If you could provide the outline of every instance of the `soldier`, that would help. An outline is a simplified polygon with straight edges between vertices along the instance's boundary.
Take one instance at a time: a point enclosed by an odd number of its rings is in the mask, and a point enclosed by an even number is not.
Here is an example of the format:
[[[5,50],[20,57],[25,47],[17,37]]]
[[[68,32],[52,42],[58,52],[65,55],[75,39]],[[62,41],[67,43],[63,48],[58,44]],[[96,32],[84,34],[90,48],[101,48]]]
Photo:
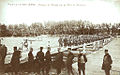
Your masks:
[[[2,57],[2,63],[4,66],[5,60],[5,58],[7,54],[7,47],[4,45],[3,44],[1,53]]]
[[[62,69],[64,63],[63,60],[63,54],[64,53],[60,52],[60,48],[58,48],[58,55],[57,53],[55,60],[57,66],[58,65],[57,67],[56,65],[57,74],[58,75],[61,73],[61,69]]]
[[[10,62],[12,66],[12,72],[15,72],[15,75],[17,75],[18,71],[19,73],[19,68],[20,62],[21,52],[17,50],[17,47],[14,47],[14,51],[13,55],[11,59],[11,62]]]
[[[0,73],[1,72],[3,67],[2,62],[2,55],[1,54],[2,54],[1,50],[2,52],[1,48],[2,44],[0,44]]]
[[[4,45],[2,45],[1,48],[1,53],[0,51],[1,59],[0,63],[1,61],[2,70],[4,68],[5,60],[6,54],[7,56],[7,47]]]
[[[68,72],[68,75],[70,75],[70,71],[72,74],[73,75],[74,75],[73,71],[72,70],[72,65],[74,57],[73,53],[71,52],[71,48],[68,48],[68,52],[69,52],[67,56],[67,60],[66,64]]]
[[[0,44],[0,70],[1,70],[3,65],[2,64],[2,44]]]
[[[50,48],[49,46],[45,56],[45,64],[46,68],[45,66],[46,74],[47,75],[49,75],[50,68],[51,62],[51,56],[50,52]]]
[[[45,66],[44,61],[44,53],[42,52],[43,48],[44,47],[40,47],[40,51],[38,52],[36,56],[36,60],[38,61],[39,65],[38,67],[37,65],[37,71],[39,74],[41,69],[42,70],[42,74],[44,75],[44,64]]]
[[[64,41],[63,39],[64,43],[64,47],[68,46],[67,45],[67,37],[64,37]]]
[[[28,63],[29,67],[27,68],[29,68],[29,72],[33,72],[34,61],[34,57],[32,53],[33,52],[33,48],[30,48],[30,50],[28,54]]]
[[[62,47],[64,45],[62,43],[63,41],[61,36],[58,41],[59,43],[59,47]]]
[[[83,75],[85,75],[85,64],[87,61],[86,55],[82,53],[81,52],[78,56],[78,67],[79,75],[81,75],[81,70],[83,73]]]
[[[106,48],[104,58],[103,59],[102,70],[104,70],[106,75],[110,75],[111,66],[112,62],[111,56],[109,54],[107,49]]]
[[[78,45],[78,41],[76,37],[74,40],[76,41],[74,42],[76,47]]]

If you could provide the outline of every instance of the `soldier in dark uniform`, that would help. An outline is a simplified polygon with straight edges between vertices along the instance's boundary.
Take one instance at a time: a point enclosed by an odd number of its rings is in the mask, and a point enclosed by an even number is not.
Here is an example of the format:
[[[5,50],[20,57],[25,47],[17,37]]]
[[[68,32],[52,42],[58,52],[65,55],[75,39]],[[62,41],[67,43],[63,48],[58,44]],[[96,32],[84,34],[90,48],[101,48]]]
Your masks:
[[[65,37],[63,41],[64,41],[64,47],[68,46],[67,45],[67,37]]]
[[[5,62],[5,58],[7,54],[7,48],[4,44],[1,49],[2,61],[3,66]]]
[[[76,47],[78,45],[77,41],[78,42],[77,38],[74,39],[75,43],[74,41]]]
[[[1,51],[2,46],[1,48],[2,44],[0,44],[0,72],[1,72],[3,68],[2,61],[2,51],[1,53],[2,49]]]
[[[4,45],[3,44],[0,48],[0,53],[1,59],[0,63],[1,61],[1,66],[3,70],[4,68],[5,58],[7,54],[7,47]]]
[[[12,66],[12,71],[16,73],[14,74],[17,75],[18,71],[19,73],[19,68],[20,62],[21,52],[17,50],[17,47],[14,47],[14,52],[12,58],[11,57],[11,62],[10,62]]]
[[[107,49],[106,48],[105,53],[103,60],[102,68],[105,72],[106,75],[110,75],[111,66],[112,62],[111,56],[109,54]]]
[[[72,70],[72,65],[74,57],[73,53],[71,52],[71,48],[68,48],[69,54],[68,52],[66,65],[68,71],[68,75],[70,75],[70,71],[72,74],[73,75],[74,75],[73,71]]]
[[[61,69],[62,69],[64,63],[63,60],[63,54],[64,53],[60,52],[60,48],[58,48],[58,55],[57,53],[55,60],[57,66],[58,65],[57,67],[56,65],[57,74],[58,75],[61,73]]]
[[[51,56],[50,52],[50,48],[49,46],[45,56],[45,64],[46,68],[45,66],[46,74],[47,75],[49,75],[50,68],[51,66],[50,67],[51,63]]]
[[[64,45],[62,43],[63,41],[61,36],[58,41],[59,43],[59,47],[62,47]]]
[[[34,64],[34,57],[32,53],[33,52],[33,48],[30,48],[30,52],[28,54],[28,64],[29,72],[33,72]]]
[[[0,44],[0,72],[1,70],[3,65],[2,64],[2,44]]]
[[[42,70],[42,74],[44,75],[44,64],[45,66],[44,61],[44,53],[42,52],[43,48],[44,47],[40,47],[40,51],[38,52],[36,56],[36,60],[38,61],[39,65],[37,68],[37,72],[40,73],[40,70]]]

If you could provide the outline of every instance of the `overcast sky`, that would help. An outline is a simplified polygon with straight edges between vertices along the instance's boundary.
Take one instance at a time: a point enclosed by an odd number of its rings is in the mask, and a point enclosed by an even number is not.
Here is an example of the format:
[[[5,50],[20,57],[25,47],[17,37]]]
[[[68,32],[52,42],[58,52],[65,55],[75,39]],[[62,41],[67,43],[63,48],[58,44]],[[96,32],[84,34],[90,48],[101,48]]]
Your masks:
[[[120,1],[118,0],[0,0],[0,23],[9,25],[10,24],[16,24],[25,23],[29,25],[34,22],[41,22],[43,23],[49,21],[56,21],[73,20],[86,20],[90,21],[94,23],[104,23],[102,22],[109,23],[116,23],[120,22]],[[57,4],[60,6],[52,6],[52,4]],[[34,4],[36,5],[31,6],[27,4]],[[25,4],[27,5],[19,5],[21,4]],[[67,4],[72,4],[68,6]],[[65,3],[65,7],[64,5]],[[74,4],[76,5],[73,5]],[[77,6],[78,5],[80,6]]]

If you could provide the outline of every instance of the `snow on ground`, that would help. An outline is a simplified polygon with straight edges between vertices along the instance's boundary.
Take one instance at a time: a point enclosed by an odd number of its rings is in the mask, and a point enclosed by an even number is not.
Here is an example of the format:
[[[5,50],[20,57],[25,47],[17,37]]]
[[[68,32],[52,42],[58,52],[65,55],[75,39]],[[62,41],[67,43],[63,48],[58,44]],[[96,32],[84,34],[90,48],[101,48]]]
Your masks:
[[[48,45],[50,45],[51,49],[51,53],[54,54],[52,53],[57,53],[58,52],[57,49],[59,46],[58,39],[60,38],[56,36],[42,35],[43,36],[33,37],[4,37],[2,41],[2,44],[5,44],[7,46],[8,50],[8,55],[6,57],[5,63],[10,63],[11,57],[12,57],[13,49],[14,46],[17,46],[17,48],[23,48],[22,52],[21,50],[21,56],[22,54],[20,61],[21,59],[21,63],[23,63],[27,61],[28,53],[30,49],[31,46],[33,49],[33,54],[35,57],[41,46],[44,47],[43,50],[44,53],[46,53]],[[28,49],[23,46],[23,41],[24,43],[27,38],[28,42]],[[67,50],[68,47],[63,47],[62,46],[61,51]],[[71,48],[78,48],[78,46],[71,46]],[[73,51],[73,53],[77,53],[78,55],[79,51]],[[82,45],[79,46],[82,47]]]
[[[112,56],[113,62],[112,66],[112,70],[115,70],[120,71],[120,38],[116,38],[114,39],[109,43],[99,50],[88,55],[87,54],[88,62],[86,64],[86,75],[104,75],[104,71],[102,70],[101,69],[103,58],[104,54],[104,50],[107,49],[108,49],[111,56]],[[21,47],[22,47],[22,43],[24,39],[25,40],[27,38],[29,40],[32,40],[33,41],[31,45],[30,42],[31,41],[27,42],[29,43],[29,47],[33,47],[34,51],[33,52],[34,57],[39,50],[40,46],[43,46],[44,48],[43,52],[44,50],[44,54],[47,50],[48,45],[50,45],[52,47],[51,52],[53,53],[57,52],[57,47],[59,47],[58,44],[58,38],[60,37],[56,37],[42,36],[38,36],[40,37],[7,37],[3,38],[2,43],[6,45],[8,49],[8,54],[11,53],[13,53],[13,48],[14,46]],[[26,58],[29,51],[30,50],[26,50],[22,51],[22,56],[21,60],[25,59]],[[8,55],[7,54],[6,61],[4,62],[9,63],[11,59],[11,56],[12,54]],[[111,71],[111,75],[120,75],[120,73],[115,71]],[[78,72],[77,67],[77,63],[73,64],[74,69]],[[35,41],[36,40],[38,41]],[[49,41],[51,42],[48,42]],[[67,47],[66,48],[67,50]]]
[[[102,68],[101,67],[103,59],[104,53],[104,49],[108,49],[111,56],[112,56],[113,62],[112,66],[112,70],[116,70],[120,71],[120,64],[119,66],[120,62],[120,38],[115,38],[115,39],[102,48],[98,51],[95,52],[88,55],[87,54],[88,61],[86,65],[86,75],[104,75],[104,71],[100,69]],[[34,57],[39,50],[40,46],[43,46],[44,48],[43,52],[44,50],[44,54],[47,50],[48,45],[50,45],[52,47],[51,51],[52,53],[56,53],[57,51],[57,47],[59,47],[58,44],[58,38],[60,37],[54,37],[44,36],[40,36],[38,37],[7,37],[3,38],[2,43],[6,45],[8,49],[8,54],[11,53],[13,53],[13,48],[14,46],[21,47],[22,47],[22,42],[27,38],[29,40],[33,40],[32,41],[32,44],[30,44],[30,41],[28,42],[29,46],[29,47],[33,47],[34,51],[33,52]],[[29,51],[30,50],[26,50],[22,51],[22,56],[21,60],[26,59],[24,58],[28,57],[27,55]],[[8,55],[7,54],[6,61],[4,62],[9,63],[11,59],[11,56],[12,54]],[[113,74],[111,75],[119,75],[119,72],[114,71],[110,72]],[[77,63],[76,63],[74,64],[73,65],[74,69],[77,71],[78,71],[77,68]],[[36,40],[38,41],[35,41]],[[51,42],[48,42],[49,41]],[[67,50],[67,47],[66,48]]]
[[[120,75],[120,72],[116,72],[119,71],[120,71],[120,38],[115,38],[115,39],[106,45],[98,51],[95,52],[89,55],[87,55],[88,62],[86,64],[86,75],[105,75],[103,70],[101,70],[102,62],[103,62],[104,50],[107,49],[109,50],[109,54],[111,55],[113,61],[111,75]],[[77,68],[77,63],[76,63],[74,64],[73,65],[74,68],[77,72],[78,70],[77,71],[78,66]],[[113,71],[113,70],[117,70],[118,71]]]

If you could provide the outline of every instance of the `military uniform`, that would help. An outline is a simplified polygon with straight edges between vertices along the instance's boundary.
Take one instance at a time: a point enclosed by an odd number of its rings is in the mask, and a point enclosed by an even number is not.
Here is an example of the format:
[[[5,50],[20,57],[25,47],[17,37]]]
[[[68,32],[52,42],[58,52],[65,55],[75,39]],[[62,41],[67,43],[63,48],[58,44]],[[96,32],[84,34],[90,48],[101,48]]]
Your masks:
[[[109,54],[105,54],[103,60],[102,69],[104,70],[106,75],[110,75],[111,66],[112,62],[111,56]]]
[[[21,51],[18,51],[16,47],[15,46],[16,49],[13,54],[11,61],[12,68],[12,72],[15,72],[16,75],[19,71],[20,59],[21,55]]]
[[[73,53],[71,51],[67,56],[67,60],[66,65],[68,72],[69,75],[70,75],[70,72],[74,75],[72,69],[72,65],[74,57]]]
[[[45,69],[46,71],[46,75],[48,75],[50,70],[51,60],[51,56],[50,51],[47,51],[45,57],[45,67],[46,65]]]
[[[44,74],[44,64],[45,66],[44,61],[44,53],[41,51],[40,50],[37,54],[36,59],[36,64],[37,62],[36,69],[39,74],[40,72],[41,69],[43,74]],[[43,49],[43,47],[40,48]]]
[[[86,55],[83,55],[81,52],[78,56],[78,67],[79,75],[81,75],[81,69],[83,71],[83,75],[85,75],[85,64],[87,61]]]
[[[56,55],[55,61],[57,66],[56,65],[57,74],[59,75],[61,73],[61,69],[62,69],[64,63],[63,60],[63,54],[64,53],[60,52]]]
[[[31,51],[28,53],[28,64],[29,72],[32,72],[34,67],[34,57]]]

